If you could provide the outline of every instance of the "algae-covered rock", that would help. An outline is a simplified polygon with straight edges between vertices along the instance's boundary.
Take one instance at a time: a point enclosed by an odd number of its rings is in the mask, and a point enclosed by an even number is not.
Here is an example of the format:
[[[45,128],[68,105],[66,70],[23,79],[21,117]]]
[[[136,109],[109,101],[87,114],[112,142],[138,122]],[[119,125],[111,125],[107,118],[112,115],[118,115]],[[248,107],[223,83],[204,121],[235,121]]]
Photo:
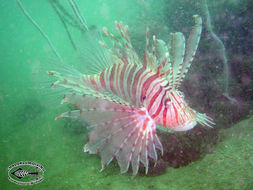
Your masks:
[[[220,130],[218,136],[222,137],[222,141],[218,143],[210,153],[205,155],[202,159],[191,163],[186,166],[175,169],[173,168],[167,168],[167,172],[157,177],[153,177],[153,181],[157,181],[156,189],[167,189],[160,184],[166,184],[167,188],[172,190],[176,189],[191,190],[215,190],[213,189],[222,190],[253,190],[253,119],[253,115],[248,119],[244,120],[228,129],[224,129]]]
[[[176,168],[168,168],[159,175],[154,176],[153,171],[147,176],[141,174],[129,183],[125,183],[130,177],[125,177],[114,175],[107,178],[105,182],[110,181],[111,188],[121,186],[122,189],[135,189],[176,190],[252,190],[253,188],[253,116],[248,119],[234,125],[230,128],[220,130],[217,136],[222,138],[222,140],[214,146],[211,152],[203,156],[201,160],[194,161],[187,165]],[[163,160],[156,164],[160,170],[165,164]]]
[[[191,176],[191,180],[195,180],[194,189],[200,189],[206,186],[205,190],[206,189],[228,189],[232,190],[237,189],[253,190],[253,124],[253,115],[250,118],[239,123],[228,129],[224,129],[220,131],[220,135],[224,137],[224,140],[217,145],[212,153],[207,155],[201,161],[195,162],[190,165],[184,169],[188,170],[187,173],[192,171],[193,175],[197,170],[199,179],[196,180],[196,176]],[[198,184],[201,180],[202,184]]]

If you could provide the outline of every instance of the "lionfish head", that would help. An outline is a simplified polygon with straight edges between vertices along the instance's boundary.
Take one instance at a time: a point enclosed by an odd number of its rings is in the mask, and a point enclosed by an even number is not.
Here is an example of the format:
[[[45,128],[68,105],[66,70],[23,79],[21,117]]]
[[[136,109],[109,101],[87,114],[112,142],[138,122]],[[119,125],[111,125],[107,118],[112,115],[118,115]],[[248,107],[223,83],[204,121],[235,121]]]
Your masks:
[[[214,125],[212,118],[209,117],[205,114],[200,113],[191,108],[186,102],[184,98],[184,95],[179,91],[168,92],[169,101],[166,102],[166,106],[169,113],[168,115],[167,113],[167,123],[166,127],[171,129],[175,131],[184,131],[189,130],[195,127],[198,123],[204,126],[212,127],[212,125]]]

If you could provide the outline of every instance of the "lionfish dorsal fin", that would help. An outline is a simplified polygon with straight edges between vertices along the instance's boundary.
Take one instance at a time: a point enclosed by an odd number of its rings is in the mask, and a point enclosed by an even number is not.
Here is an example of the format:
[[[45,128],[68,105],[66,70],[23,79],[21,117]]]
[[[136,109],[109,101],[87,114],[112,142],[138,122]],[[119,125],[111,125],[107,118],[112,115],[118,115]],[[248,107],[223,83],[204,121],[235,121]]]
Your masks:
[[[103,41],[104,37],[99,32],[95,31],[89,31],[83,34],[83,38],[79,44],[78,43],[77,49],[81,60],[84,64],[81,66],[80,71],[85,74],[97,74],[101,72],[105,69],[109,67],[116,62],[117,62],[117,60],[111,53],[101,46],[99,42]]]
[[[189,67],[190,67],[196,53],[196,52],[199,42],[202,30],[202,20],[200,16],[198,15],[194,15],[193,17],[195,20],[195,24],[193,27],[189,37],[186,44],[186,49],[185,53],[184,62],[182,66],[182,69],[179,77],[178,77],[181,81],[183,80],[185,76],[188,71]]]
[[[156,61],[156,66],[155,64],[156,71],[161,77],[166,78],[169,82],[169,84],[172,84],[172,67],[170,55],[168,47],[164,41],[159,39],[156,39],[155,45]]]
[[[180,50],[175,50],[177,53],[177,51],[182,52],[176,56],[182,56],[181,58],[179,57],[176,60],[176,62],[173,62],[173,88],[178,88],[185,77],[185,76],[189,69],[196,53],[200,38],[202,29],[202,20],[200,16],[198,15],[194,15],[193,17],[195,21],[195,24],[192,29],[187,41],[186,46],[185,48],[185,44],[183,34],[180,33],[178,41],[182,45],[178,45],[178,48],[183,48]],[[174,47],[171,48],[177,48],[174,43]],[[178,73],[174,73],[175,70]]]
[[[179,32],[175,33],[171,33],[170,54],[171,52],[170,56],[172,64],[172,72],[171,74],[173,79],[172,82],[172,87],[174,88],[179,85],[180,80],[179,80],[178,76],[180,76],[181,70],[183,66],[184,61],[185,47],[185,39],[183,34]]]
[[[160,40],[156,40],[156,56],[158,60],[158,66],[156,67],[157,71],[160,75],[165,77],[169,82],[170,88],[177,89],[180,85],[189,69],[190,66],[196,53],[196,52],[200,38],[202,27],[202,20],[200,16],[194,14],[193,18],[195,19],[195,24],[191,31],[191,32],[186,44],[185,41],[185,37],[181,32],[171,33],[171,37],[167,47],[164,41]]]
[[[134,64],[140,65],[141,63],[138,56],[133,47],[130,40],[130,36],[129,32],[128,27],[127,25],[123,25],[122,22],[119,22],[115,21],[115,27],[118,31],[120,35],[120,37],[119,39],[111,33],[110,33],[104,26],[103,31],[106,36],[110,41],[111,42],[109,46],[105,43],[101,41],[99,43],[108,50],[109,53],[111,54],[115,61],[115,63],[119,63]]]
[[[146,67],[151,68],[149,69],[155,70],[155,67],[156,69],[158,65],[156,64],[158,63],[156,53],[157,55],[157,40],[155,35],[152,36],[152,47],[150,52],[149,49],[149,28],[147,28],[146,33],[146,42],[144,54],[143,61],[143,66]]]
[[[168,48],[166,44],[163,40],[157,39],[156,48],[156,54],[158,58],[158,64],[161,65],[166,57],[167,57],[167,62],[168,62],[167,64],[163,66],[163,72],[169,71],[168,70],[169,67],[168,66],[170,62],[169,55],[169,53]]]

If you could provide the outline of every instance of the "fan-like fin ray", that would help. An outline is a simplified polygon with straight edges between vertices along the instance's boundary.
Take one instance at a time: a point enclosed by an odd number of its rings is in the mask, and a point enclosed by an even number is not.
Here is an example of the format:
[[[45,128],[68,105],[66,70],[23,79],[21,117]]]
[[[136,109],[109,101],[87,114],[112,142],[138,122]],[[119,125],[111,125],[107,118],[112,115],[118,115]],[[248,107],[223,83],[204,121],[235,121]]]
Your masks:
[[[154,44],[156,45],[155,51],[156,63],[157,72],[159,73],[161,77],[165,77],[169,82],[169,88],[177,89],[180,85],[185,76],[188,71],[196,53],[200,38],[202,29],[202,20],[200,16],[194,15],[195,24],[185,45],[185,39],[183,34],[179,32],[175,33],[171,33],[171,37],[170,42],[166,47],[165,43],[161,40],[156,40]],[[145,53],[144,55],[149,55],[149,53]],[[147,58],[143,59],[147,61]],[[147,50],[147,44],[146,47]]]
[[[171,59],[173,67],[172,75],[173,79],[171,86],[174,88],[178,85],[179,81],[179,78],[183,65],[185,50],[185,39],[183,34],[179,32],[175,33],[172,33],[171,36]]]
[[[120,63],[133,64],[142,65],[140,60],[131,43],[130,38],[128,27],[127,25],[123,25],[122,22],[115,22],[115,25],[116,31],[117,29],[120,34],[121,39],[118,39],[111,33],[105,28],[103,28],[103,31],[106,36],[111,40],[112,46],[114,48],[112,48],[104,42],[100,41],[100,44],[108,50],[115,60],[116,63]]]
[[[187,41],[185,55],[184,60],[180,74],[180,75],[178,78],[179,83],[176,85],[180,85],[180,84],[184,78],[190,67],[196,53],[199,42],[201,36],[202,26],[202,20],[200,16],[198,15],[194,15],[193,17],[195,21],[195,25],[193,27],[189,37]]]
[[[156,148],[162,150],[162,146],[155,132],[156,128],[155,122],[149,117],[147,111],[137,108],[132,107],[120,102],[114,102],[86,95],[75,93],[64,95],[61,103],[71,103],[78,109],[63,113],[55,119],[66,117],[83,121],[88,124],[89,134],[89,140],[83,151],[94,154],[99,154],[101,157],[102,170],[116,157],[122,173],[127,172],[131,163],[133,170],[133,175],[137,175],[140,161],[146,169],[146,174],[149,166],[149,158],[151,158],[155,161],[157,161],[157,155]]]
[[[98,153],[101,157],[102,170],[115,158],[116,158],[120,167],[122,174],[128,171],[130,164],[132,165],[133,175],[137,175],[140,161],[146,169],[146,173],[148,171],[149,163],[148,159],[149,157],[157,161],[157,155],[156,148],[162,149],[159,139],[157,137],[153,138],[151,134],[155,134],[155,125],[154,121],[147,117],[147,118],[140,114],[140,110],[136,110],[132,112],[126,112],[122,113],[122,110],[117,113],[119,111],[114,111],[112,117],[108,116],[108,112],[111,112],[105,110],[107,114],[106,118],[109,120],[101,120],[96,124],[92,124],[96,126],[93,127],[89,135],[89,142],[85,145],[84,150],[86,152],[95,154]],[[92,115],[87,116],[85,113],[85,120],[89,121],[90,116],[93,122],[94,122]],[[117,120],[112,122],[114,116],[118,118]],[[92,110],[92,111],[97,113],[100,109]],[[99,112],[99,118],[103,118]],[[72,112],[70,115],[72,118]]]
[[[82,64],[77,66],[83,74],[95,74],[99,73],[110,66],[116,61],[116,57],[114,56],[104,48],[100,45],[99,41],[103,41],[102,35],[96,31],[89,31],[85,33],[84,32],[83,39],[79,42],[78,47],[78,51],[80,59],[82,62]]]

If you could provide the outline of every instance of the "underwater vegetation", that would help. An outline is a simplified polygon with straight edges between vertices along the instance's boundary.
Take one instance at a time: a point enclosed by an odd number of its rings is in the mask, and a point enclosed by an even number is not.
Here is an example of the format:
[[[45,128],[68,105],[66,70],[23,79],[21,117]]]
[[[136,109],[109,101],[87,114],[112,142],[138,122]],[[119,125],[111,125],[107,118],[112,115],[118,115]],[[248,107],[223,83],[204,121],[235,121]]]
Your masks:
[[[164,172],[166,167],[170,166],[175,168],[184,166],[194,161],[201,159],[208,153],[212,153],[214,146],[218,141],[219,130],[223,128],[229,128],[234,123],[239,121],[253,113],[253,103],[252,91],[253,87],[252,76],[252,34],[252,12],[245,8],[253,5],[248,1],[243,1],[244,6],[234,6],[229,4],[230,7],[225,10],[212,8],[209,15],[212,19],[212,29],[204,22],[204,29],[202,37],[202,41],[191,71],[182,85],[182,89],[189,100],[189,106],[193,107],[200,112],[208,112],[211,117],[215,119],[216,129],[205,129],[198,127],[188,132],[182,132],[173,134],[161,132],[158,133],[160,140],[163,145],[164,153],[163,157],[159,154],[156,166],[151,166],[151,173],[156,175]],[[78,13],[80,10],[73,3],[76,1],[71,1],[74,14],[68,12],[61,6],[60,1],[50,1],[53,7],[64,26],[73,48],[77,48],[67,27],[75,27],[86,31],[82,25],[86,25]],[[223,46],[218,46],[213,37],[212,30],[219,38]],[[190,1],[184,1],[184,6],[191,5]],[[202,14],[205,21],[208,14]],[[189,32],[190,28],[185,28],[185,33]],[[196,14],[190,11],[188,14]],[[56,50],[55,55],[59,56]],[[170,6],[166,8],[170,11]],[[46,36],[43,31],[42,36]],[[141,167],[140,171],[145,171]]]

